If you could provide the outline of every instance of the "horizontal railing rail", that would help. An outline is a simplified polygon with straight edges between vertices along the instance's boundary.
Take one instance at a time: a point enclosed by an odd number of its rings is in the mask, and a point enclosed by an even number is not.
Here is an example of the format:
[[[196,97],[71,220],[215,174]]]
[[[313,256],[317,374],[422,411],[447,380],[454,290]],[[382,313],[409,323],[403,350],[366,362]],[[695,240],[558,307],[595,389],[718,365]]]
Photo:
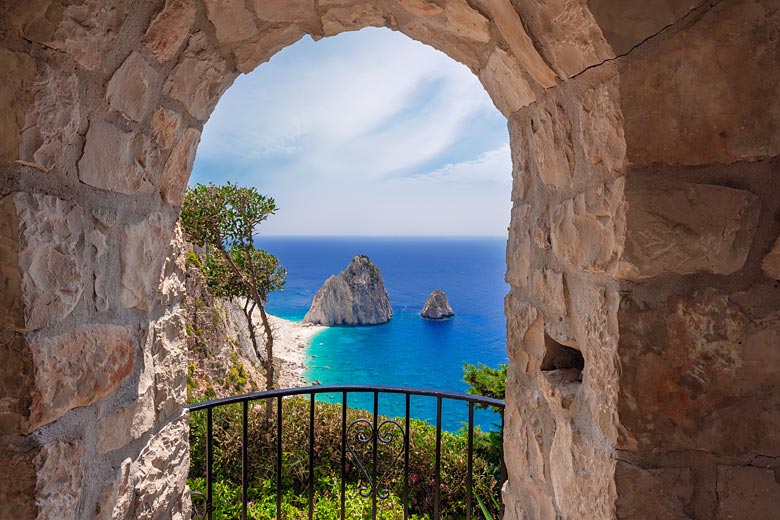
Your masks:
[[[440,503],[442,440],[442,405],[445,400],[465,402],[468,407],[466,470],[466,495],[465,518],[471,520],[474,507],[473,501],[474,417],[475,407],[489,407],[503,412],[505,401],[487,397],[455,392],[387,386],[350,385],[328,386],[319,385],[308,387],[272,390],[222,398],[188,405],[190,413],[206,412],[205,493],[193,493],[193,499],[202,499],[203,507],[194,507],[193,518],[213,520],[214,488],[214,409],[230,405],[241,405],[242,432],[241,443],[242,467],[241,476],[241,520],[247,520],[249,477],[249,404],[258,400],[276,404],[275,474],[276,496],[276,519],[282,520],[283,462],[283,398],[309,396],[308,519],[315,519],[315,397],[321,394],[341,394],[341,440],[340,483],[341,519],[345,519],[346,474],[350,460],[359,469],[362,482],[358,489],[360,495],[371,500],[371,518],[377,518],[378,501],[388,498],[390,490],[380,481],[387,471],[379,473],[378,451],[380,447],[401,440],[404,447],[392,457],[391,466],[403,459],[403,485],[402,500],[404,519],[410,518],[409,476],[411,408],[411,397],[416,396],[436,398],[434,494],[432,515],[434,520],[441,518]],[[368,411],[370,418],[359,418],[347,423],[348,399],[349,394],[373,394],[373,409]],[[379,394],[401,395],[405,397],[405,415],[401,418],[387,418],[379,414]],[[362,445],[370,451],[370,461],[362,460],[358,451]]]

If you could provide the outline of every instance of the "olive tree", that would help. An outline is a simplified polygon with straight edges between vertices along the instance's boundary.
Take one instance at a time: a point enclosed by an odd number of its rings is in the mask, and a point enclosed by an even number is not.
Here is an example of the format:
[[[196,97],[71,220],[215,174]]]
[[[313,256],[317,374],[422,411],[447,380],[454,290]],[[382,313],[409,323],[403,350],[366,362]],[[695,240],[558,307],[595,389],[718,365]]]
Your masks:
[[[286,280],[286,272],[276,257],[255,247],[254,240],[258,226],[277,211],[274,199],[260,194],[254,187],[240,187],[229,182],[223,186],[198,184],[187,189],[181,212],[180,221],[184,232],[192,243],[206,250],[201,264],[207,285],[215,296],[243,300],[243,309],[251,341],[259,360],[261,358],[253,313],[259,311],[264,334],[265,352],[266,390],[274,388],[273,333],[265,307],[270,293],[282,288]]]

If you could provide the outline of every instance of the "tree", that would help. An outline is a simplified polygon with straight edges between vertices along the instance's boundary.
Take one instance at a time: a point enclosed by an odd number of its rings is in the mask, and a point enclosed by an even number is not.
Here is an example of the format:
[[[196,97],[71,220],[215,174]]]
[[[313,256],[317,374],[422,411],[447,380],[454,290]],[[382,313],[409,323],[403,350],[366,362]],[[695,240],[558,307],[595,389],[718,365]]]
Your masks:
[[[481,363],[476,366],[464,362],[464,380],[469,386],[468,393],[474,395],[478,395],[501,400],[505,400],[506,390],[507,364],[501,364],[497,370]]]
[[[187,190],[181,212],[180,221],[184,232],[192,243],[206,249],[202,263],[202,270],[209,288],[216,297],[244,299],[243,311],[255,353],[261,358],[253,315],[255,310],[259,311],[264,332],[265,350],[266,390],[274,388],[273,342],[273,332],[264,306],[270,293],[283,288],[286,278],[286,272],[276,257],[265,251],[255,248],[254,241],[257,227],[277,210],[274,199],[262,195],[253,187],[240,187],[229,182],[223,186],[197,184]]]

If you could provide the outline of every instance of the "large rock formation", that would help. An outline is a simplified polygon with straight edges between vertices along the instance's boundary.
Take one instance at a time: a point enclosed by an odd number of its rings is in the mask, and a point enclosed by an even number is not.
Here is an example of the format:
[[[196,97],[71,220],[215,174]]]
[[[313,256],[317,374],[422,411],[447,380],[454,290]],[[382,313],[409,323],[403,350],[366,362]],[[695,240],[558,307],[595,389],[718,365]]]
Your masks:
[[[346,269],[337,276],[331,275],[315,295],[311,308],[304,317],[304,322],[323,325],[373,325],[385,323],[392,318],[392,308],[380,271],[365,255],[356,255]]]
[[[429,296],[421,312],[421,316],[424,318],[434,320],[443,320],[454,316],[454,312],[448,302],[446,294],[441,289],[435,289]]]

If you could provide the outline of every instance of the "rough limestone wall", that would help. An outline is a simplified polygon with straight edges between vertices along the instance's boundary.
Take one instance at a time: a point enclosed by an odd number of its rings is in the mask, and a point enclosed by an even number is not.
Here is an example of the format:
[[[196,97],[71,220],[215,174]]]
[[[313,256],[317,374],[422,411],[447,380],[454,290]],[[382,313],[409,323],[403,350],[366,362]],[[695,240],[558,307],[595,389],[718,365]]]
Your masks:
[[[505,444],[510,479],[504,494],[510,518],[772,518],[780,508],[780,368],[780,310],[778,244],[780,234],[778,96],[780,12],[773,1],[678,2],[673,8],[661,2],[573,2],[549,7],[519,0],[514,2],[545,58],[565,82],[547,92],[545,98],[509,117],[514,158],[514,205],[509,239],[507,279],[513,288],[506,300],[508,347],[510,357]],[[556,369],[545,361],[565,345],[581,351],[585,369]]]
[[[777,200],[777,9],[770,0],[666,1],[394,0],[156,0],[38,0],[0,3],[0,71],[13,71],[0,86],[0,300],[0,420],[2,453],[0,503],[17,518],[175,518],[186,515],[186,417],[181,415],[186,377],[174,224],[203,123],[229,84],[308,32],[317,38],[369,26],[391,27],[441,50],[472,68],[509,121],[515,176],[507,274],[512,287],[506,302],[510,367],[505,445],[510,479],[504,493],[509,518],[625,518],[730,517],[747,510],[753,519],[777,508],[777,324],[780,249]]]

